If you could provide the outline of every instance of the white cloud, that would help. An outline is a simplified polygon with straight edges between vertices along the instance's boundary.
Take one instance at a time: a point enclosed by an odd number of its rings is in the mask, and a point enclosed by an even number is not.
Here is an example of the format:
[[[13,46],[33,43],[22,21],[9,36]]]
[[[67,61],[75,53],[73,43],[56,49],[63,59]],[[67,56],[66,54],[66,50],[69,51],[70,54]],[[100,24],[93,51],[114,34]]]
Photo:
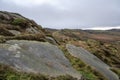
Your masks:
[[[84,30],[88,29],[91,30],[105,30],[116,29],[120,29],[120,26],[116,26],[118,27],[98,27],[86,28]]]
[[[58,0],[23,0],[25,1],[21,0],[9,0],[11,1],[6,0],[2,0],[3,2],[8,3],[16,4],[16,5],[28,7],[32,6],[36,6],[44,4],[57,5],[58,4]]]

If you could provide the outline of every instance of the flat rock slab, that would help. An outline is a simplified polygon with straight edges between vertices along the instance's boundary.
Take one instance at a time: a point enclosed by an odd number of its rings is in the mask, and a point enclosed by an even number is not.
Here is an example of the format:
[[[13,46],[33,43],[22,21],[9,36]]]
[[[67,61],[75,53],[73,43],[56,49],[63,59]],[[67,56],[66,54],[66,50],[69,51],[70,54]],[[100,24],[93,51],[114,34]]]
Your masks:
[[[32,72],[44,74],[54,76],[63,75],[67,74],[72,76],[75,77],[80,78],[81,76],[77,71],[73,69],[70,63],[67,58],[66,58],[61,50],[56,46],[46,42],[29,41],[21,40],[12,40],[10,41],[5,42],[7,43],[1,44],[0,45],[0,63],[6,64],[16,68],[17,69],[27,72]]]
[[[93,67],[98,71],[103,74],[107,79],[108,77],[108,80],[119,80],[118,76],[109,69],[110,67],[98,58],[84,49],[80,47],[77,47],[73,45],[69,44],[67,44],[66,47],[69,52],[71,55],[80,59],[87,64]]]

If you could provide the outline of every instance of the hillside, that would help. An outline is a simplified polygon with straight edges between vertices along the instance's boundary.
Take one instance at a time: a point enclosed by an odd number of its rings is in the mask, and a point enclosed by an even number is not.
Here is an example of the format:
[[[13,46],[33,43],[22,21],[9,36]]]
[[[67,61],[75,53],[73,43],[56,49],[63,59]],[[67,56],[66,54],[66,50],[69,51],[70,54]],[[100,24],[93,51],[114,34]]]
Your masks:
[[[20,15],[15,13],[5,12],[1,11],[0,14],[0,55],[0,62],[2,66],[0,68],[0,75],[2,80],[12,80],[15,78],[19,78],[16,80],[18,80],[24,79],[24,77],[22,78],[20,79],[21,75],[25,76],[25,79],[25,80],[29,80],[29,79],[32,75],[33,79],[32,77],[30,80],[52,80],[57,79],[59,80],[59,78],[62,79],[71,79],[71,78],[76,80],[81,79],[81,74],[80,74],[74,69],[73,68],[68,60],[64,55],[62,51],[56,46],[49,43],[50,42],[54,44],[56,44],[56,43],[51,37],[47,37],[44,32],[44,29],[40,26],[36,24],[33,20],[30,20]],[[18,73],[12,72],[11,69],[17,70]],[[8,71],[4,70],[4,67],[8,66]],[[7,76],[5,77],[3,76],[7,74]],[[9,78],[9,77],[13,75],[13,77]],[[44,76],[40,75],[41,74],[45,75]],[[29,75],[30,75],[30,76],[26,76]],[[22,72],[24,73],[21,73]],[[18,75],[20,76],[17,76]],[[43,79],[42,78],[43,76]],[[74,77],[76,78],[73,78]]]
[[[57,30],[46,29],[49,33],[50,34],[51,34],[58,43],[63,45],[67,43],[76,45],[77,47],[81,47],[87,50],[96,56],[104,62],[110,66],[111,70],[112,70],[118,74],[120,77],[120,36],[119,38],[120,33],[119,30],[113,30],[115,29],[111,30],[102,31],[100,30],[101,31],[91,30],[82,30],[76,29],[78,30],[73,29],[69,29]]]
[[[119,30],[99,31],[86,30],[72,29],[64,29],[62,30],[43,28],[32,20],[30,20],[26,18],[19,14],[15,13],[0,11],[0,80],[113,80],[114,79],[119,80],[117,76],[120,76],[120,45],[119,40],[120,42],[120,36],[119,38],[120,33]],[[95,66],[98,65],[97,60],[100,62],[99,66]],[[72,46],[67,46],[69,44],[74,46],[70,47]],[[90,52],[86,53],[86,50]],[[82,54],[86,54],[87,55],[82,55]],[[80,48],[85,48],[83,49]],[[80,55],[78,56],[75,55]]]
[[[114,31],[108,30],[110,31],[96,31],[80,30],[73,30],[67,29],[54,31],[50,32],[50,28],[49,30],[46,30],[57,40],[55,41],[59,41],[57,42],[61,44],[67,43],[71,43],[77,46],[82,47],[86,49],[95,55],[108,64],[112,66],[117,66],[119,67],[120,56],[119,52],[120,54],[120,38],[119,36],[120,32]]]

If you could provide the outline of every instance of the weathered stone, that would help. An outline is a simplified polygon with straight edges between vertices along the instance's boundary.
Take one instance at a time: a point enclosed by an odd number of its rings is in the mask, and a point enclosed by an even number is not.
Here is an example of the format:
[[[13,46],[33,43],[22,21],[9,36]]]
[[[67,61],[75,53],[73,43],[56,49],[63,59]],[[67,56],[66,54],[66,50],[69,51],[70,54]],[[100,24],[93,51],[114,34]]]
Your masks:
[[[63,53],[58,47],[47,42],[28,41],[21,40],[17,41],[18,40],[11,40],[13,41],[8,41],[4,44],[0,44],[0,63],[8,64],[9,65],[16,68],[17,69],[22,71],[31,72],[40,73],[50,75],[52,76],[63,75],[67,74],[72,76],[74,77],[81,78],[81,76],[77,71],[73,69],[67,58],[65,57]]]
[[[80,47],[77,47],[73,45],[69,44],[67,44],[66,47],[69,52],[71,55],[80,59],[84,62],[92,67],[93,67],[102,74],[109,80],[119,80],[118,76],[113,72],[109,69],[110,67],[98,58],[84,49]]]
[[[15,35],[20,35],[22,33],[20,31],[14,30],[10,30],[8,31]]]

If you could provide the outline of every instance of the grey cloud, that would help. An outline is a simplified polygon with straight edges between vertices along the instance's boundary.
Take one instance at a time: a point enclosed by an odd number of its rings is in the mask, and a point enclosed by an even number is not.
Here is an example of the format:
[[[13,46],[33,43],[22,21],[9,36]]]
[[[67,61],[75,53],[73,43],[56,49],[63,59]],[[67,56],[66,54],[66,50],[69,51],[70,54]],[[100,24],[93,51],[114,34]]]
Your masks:
[[[5,2],[0,1],[0,10],[4,10],[13,12],[17,12],[28,18],[33,19],[39,24],[40,24],[45,27],[58,28],[81,28],[85,27],[86,28],[90,27],[103,26],[119,26],[120,24],[120,0],[60,0],[60,4],[63,9],[60,9],[59,7],[48,4],[38,5],[40,6],[34,6],[26,7],[20,6],[13,4],[14,5],[7,3],[3,3]]]

